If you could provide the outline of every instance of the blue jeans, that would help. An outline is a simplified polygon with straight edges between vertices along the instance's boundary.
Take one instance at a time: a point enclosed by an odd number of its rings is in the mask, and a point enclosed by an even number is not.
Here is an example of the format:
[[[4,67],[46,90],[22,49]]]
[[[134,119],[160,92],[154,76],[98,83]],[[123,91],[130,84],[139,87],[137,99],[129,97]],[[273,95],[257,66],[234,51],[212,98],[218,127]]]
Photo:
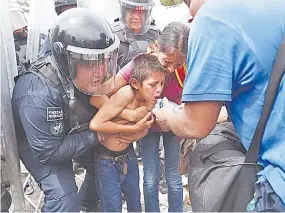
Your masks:
[[[255,185],[255,192],[253,200],[251,201],[247,207],[247,212],[285,212],[285,206],[280,198],[274,191],[269,182],[262,177],[259,177],[259,178]]]
[[[158,190],[160,178],[160,167],[159,150],[159,146],[160,136],[164,137],[163,138],[163,142],[165,155],[165,170],[166,182],[168,189],[168,212],[183,212],[183,186],[181,176],[179,173],[179,160],[180,152],[179,154],[180,146],[179,140],[172,132],[163,133],[151,132],[140,140],[142,159],[143,164],[144,168],[144,190],[145,212],[160,212],[159,205]]]
[[[127,173],[123,175],[123,170],[124,164],[122,161],[115,158],[106,159],[99,155],[97,157],[97,163],[96,161],[97,171],[98,175],[96,179],[97,192],[100,200],[101,211],[106,212],[122,212],[122,193],[124,194],[127,205],[128,212],[140,212],[142,211],[140,199],[139,178],[139,172],[137,160],[135,153],[133,151],[126,154],[127,156],[124,161],[127,165]]]

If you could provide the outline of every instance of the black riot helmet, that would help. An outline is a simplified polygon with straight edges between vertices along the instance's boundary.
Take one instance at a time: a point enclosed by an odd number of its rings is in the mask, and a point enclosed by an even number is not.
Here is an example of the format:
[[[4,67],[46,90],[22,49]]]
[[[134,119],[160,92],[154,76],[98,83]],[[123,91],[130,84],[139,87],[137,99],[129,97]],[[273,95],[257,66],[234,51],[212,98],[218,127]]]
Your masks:
[[[77,0],[54,0],[54,4],[55,10],[57,14],[58,15],[59,15],[63,12],[62,9],[62,8],[66,6],[70,6],[77,7]]]
[[[134,35],[141,35],[146,33],[149,29],[151,23],[151,19],[152,9],[154,6],[154,1],[152,0],[119,0],[121,10],[121,14],[120,23],[123,30],[127,33]]]
[[[83,93],[94,96],[106,94],[110,92],[114,87],[114,77],[116,72],[117,66],[118,48],[120,43],[118,37],[113,33],[111,28],[105,19],[97,15],[92,10],[81,8],[73,8],[61,14],[54,25],[49,32],[49,37],[52,49],[52,53],[61,72],[72,79],[74,85]]]

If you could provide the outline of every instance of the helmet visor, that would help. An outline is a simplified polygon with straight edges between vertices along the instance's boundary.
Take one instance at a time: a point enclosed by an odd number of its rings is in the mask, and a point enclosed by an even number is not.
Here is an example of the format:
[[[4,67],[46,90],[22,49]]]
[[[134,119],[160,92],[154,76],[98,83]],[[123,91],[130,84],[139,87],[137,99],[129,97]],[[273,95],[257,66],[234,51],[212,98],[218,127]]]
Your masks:
[[[135,4],[131,2],[126,3],[121,1],[120,3],[121,13],[121,17],[120,21],[123,29],[126,32],[133,35],[139,35],[144,34],[148,31],[150,26],[151,20],[152,5],[143,5]]]
[[[77,89],[84,93],[88,95],[95,96],[99,96],[110,93],[114,89],[115,77],[117,66],[118,49],[116,48],[113,50],[104,53],[100,53],[100,50],[94,50],[69,46],[67,47],[68,57],[68,62],[71,78],[73,82]],[[87,51],[84,53],[82,52]]]

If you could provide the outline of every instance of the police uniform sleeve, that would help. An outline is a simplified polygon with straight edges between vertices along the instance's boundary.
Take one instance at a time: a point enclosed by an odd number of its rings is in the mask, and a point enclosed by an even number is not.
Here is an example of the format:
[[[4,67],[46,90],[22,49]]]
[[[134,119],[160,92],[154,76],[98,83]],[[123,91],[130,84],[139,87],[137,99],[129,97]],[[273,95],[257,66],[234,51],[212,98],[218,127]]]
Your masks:
[[[66,135],[66,122],[63,117],[64,113],[62,100],[52,88],[48,88],[43,82],[39,81],[35,83],[27,81],[23,83],[22,82],[29,79],[22,78],[17,83],[14,92],[13,102],[14,114],[18,114],[19,120],[23,127],[25,134],[30,145],[38,160],[43,163],[50,164],[57,163],[63,161],[70,160],[75,157],[79,156],[98,143],[97,133],[90,130],[89,129],[75,134]],[[16,95],[21,92],[24,95]],[[15,122],[17,122],[17,116],[15,116]]]

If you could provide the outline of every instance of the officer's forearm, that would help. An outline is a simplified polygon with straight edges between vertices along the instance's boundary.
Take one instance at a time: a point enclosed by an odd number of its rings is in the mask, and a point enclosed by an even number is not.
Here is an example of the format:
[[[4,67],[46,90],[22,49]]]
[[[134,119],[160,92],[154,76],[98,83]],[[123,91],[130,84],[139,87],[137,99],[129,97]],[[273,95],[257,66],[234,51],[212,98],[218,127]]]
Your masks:
[[[52,164],[64,161],[70,160],[81,155],[99,143],[97,133],[91,130],[87,130],[82,132],[74,134],[67,135],[64,139],[62,143],[58,148],[51,162],[51,164]]]

